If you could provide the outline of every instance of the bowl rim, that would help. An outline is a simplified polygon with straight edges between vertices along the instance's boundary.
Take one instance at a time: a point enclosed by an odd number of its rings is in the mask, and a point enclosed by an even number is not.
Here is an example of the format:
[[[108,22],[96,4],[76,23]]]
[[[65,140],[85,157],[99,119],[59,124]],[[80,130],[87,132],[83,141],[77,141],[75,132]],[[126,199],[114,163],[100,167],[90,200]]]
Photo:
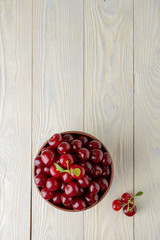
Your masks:
[[[101,197],[97,202],[91,205],[86,207],[85,209],[78,211],[71,209],[63,208],[59,206],[52,203],[45,199],[42,199],[49,203],[52,207],[56,207],[55,208],[65,212],[80,212],[85,211],[95,206],[100,202],[102,201],[109,191],[111,187],[113,180],[114,173],[113,160],[112,161],[110,165],[111,167],[111,173],[109,185],[107,189]],[[88,133],[81,131],[65,131],[60,133],[61,135],[70,134],[77,134],[86,136],[94,140],[95,140],[99,141],[102,145],[106,152],[108,152],[112,160],[111,154],[105,146],[99,139],[92,135]],[[40,153],[44,146],[48,144],[49,138],[39,149],[36,155],[36,157],[39,156]],[[35,170],[36,166],[34,164],[33,171],[33,177],[35,177]],[[34,184],[36,187],[39,193],[41,193],[41,192],[39,188],[36,184]],[[55,133],[52,135],[53,136]]]

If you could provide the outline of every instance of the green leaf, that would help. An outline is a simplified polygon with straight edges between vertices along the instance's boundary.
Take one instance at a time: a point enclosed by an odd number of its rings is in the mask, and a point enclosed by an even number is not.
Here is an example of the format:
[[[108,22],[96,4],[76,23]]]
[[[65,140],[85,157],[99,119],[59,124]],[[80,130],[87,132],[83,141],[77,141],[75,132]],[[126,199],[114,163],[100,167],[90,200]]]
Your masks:
[[[56,163],[53,164],[56,166],[56,170],[62,172],[66,172],[66,170],[62,168]]]
[[[81,170],[79,168],[75,168],[73,171],[74,175],[75,174],[78,178],[81,172]]]
[[[142,191],[140,191],[138,192],[133,196],[140,196],[144,193]]]

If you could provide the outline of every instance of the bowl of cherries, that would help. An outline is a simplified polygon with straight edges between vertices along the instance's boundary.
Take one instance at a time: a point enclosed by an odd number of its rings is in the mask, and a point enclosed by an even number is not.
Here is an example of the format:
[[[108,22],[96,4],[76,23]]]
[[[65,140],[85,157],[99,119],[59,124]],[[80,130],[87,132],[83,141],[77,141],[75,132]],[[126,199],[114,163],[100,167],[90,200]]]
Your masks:
[[[71,131],[68,132],[56,133],[47,141],[43,145],[39,150],[35,159],[34,160],[34,181],[38,190],[43,198],[49,203],[56,208],[66,211],[74,212],[75,211],[82,211],[91,208],[100,202],[107,194],[111,186],[113,178],[113,163],[109,152],[102,142],[93,136],[83,132]]]

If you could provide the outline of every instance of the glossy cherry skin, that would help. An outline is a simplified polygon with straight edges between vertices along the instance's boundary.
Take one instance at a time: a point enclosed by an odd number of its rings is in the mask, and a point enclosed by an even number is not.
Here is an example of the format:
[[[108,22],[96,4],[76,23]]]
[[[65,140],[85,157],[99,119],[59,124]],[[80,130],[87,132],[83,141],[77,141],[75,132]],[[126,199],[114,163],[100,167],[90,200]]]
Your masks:
[[[36,175],[34,178],[34,181],[36,185],[40,187],[44,187],[46,183],[47,177],[47,176],[43,174],[38,174],[40,175]]]
[[[90,156],[91,161],[95,163],[100,163],[98,162],[102,161],[103,157],[103,152],[99,149],[95,149],[91,150],[91,158]]]
[[[50,175],[50,167],[44,167],[44,170],[43,170],[46,175]]]
[[[60,158],[59,161],[60,159],[60,164],[65,168],[67,168],[67,160],[68,162],[68,166],[70,167],[74,164],[74,160],[71,154],[63,154],[63,156],[62,154]]]
[[[96,149],[101,149],[102,146],[100,142],[96,140],[90,140],[92,141],[88,142],[88,148],[89,150]]]
[[[77,184],[78,182],[79,187],[85,188],[89,186],[89,181],[87,177],[85,176],[82,178],[77,179]]]
[[[41,156],[37,156],[34,161],[34,165],[38,167],[43,167],[44,165],[43,161],[42,160]]]
[[[82,141],[77,139],[73,140],[71,143],[71,147],[73,152],[78,152],[79,149],[82,148]]]
[[[67,183],[62,182],[61,185],[61,190],[64,191],[65,191],[65,188]]]
[[[54,177],[60,179],[61,177],[62,172],[61,174],[61,172],[57,170],[56,166],[53,164],[50,168],[50,174]]]
[[[135,205],[133,209],[131,208],[134,206],[131,204],[129,204],[129,207],[131,211],[129,211],[127,213],[127,209],[128,205],[124,206],[123,209],[124,214],[128,216],[129,217],[133,216],[137,211],[137,207]],[[131,210],[131,209],[132,209],[132,210]]]
[[[89,175],[87,174],[85,175],[89,181],[89,183],[92,179],[93,178]]]
[[[72,201],[73,201],[72,197],[67,196],[65,193],[62,193],[61,198],[62,204],[68,208],[71,208],[72,206]]]
[[[91,181],[89,185],[89,192],[93,194],[97,194],[99,192],[100,188],[99,184],[97,182],[93,181]]]
[[[43,152],[42,153],[41,155],[43,163],[47,166],[49,166],[53,164],[56,160],[56,154],[50,150],[47,150]]]
[[[87,193],[86,193],[84,197],[87,203],[87,204],[91,205],[97,202],[98,200],[98,195],[97,194]]]
[[[55,152],[55,149],[50,146],[46,147],[41,150],[41,153],[47,150],[51,150],[51,151]]]
[[[122,199],[123,203],[128,203],[128,201],[131,197],[131,194],[130,194],[126,192],[127,193],[123,193],[122,197],[121,195],[121,201]]]
[[[61,197],[62,193],[58,191],[57,192],[53,192],[52,202],[57,205],[61,204],[62,200],[61,202]]]
[[[44,168],[42,167],[37,167],[36,170],[36,175],[40,174],[44,172]]]
[[[75,198],[73,201],[72,206],[74,210],[79,211],[84,210],[86,208],[86,204],[84,200],[80,198]]]
[[[71,176],[72,175],[66,172],[64,173],[62,173],[62,179],[65,183],[69,183],[69,182],[73,181],[73,177]]]
[[[84,195],[85,191],[85,189],[80,187],[79,186],[79,190],[77,196],[79,197]]]
[[[93,166],[93,164],[91,162],[87,161],[86,162],[82,162],[81,165],[82,166],[84,167],[86,173],[89,173],[91,170]]]
[[[70,169],[71,175],[74,179],[78,179],[84,177],[85,173],[85,169],[81,166],[76,164],[74,165],[72,165]],[[77,168],[81,169],[79,170],[81,171],[79,176],[77,176],[73,173],[74,169],[76,169]]]
[[[67,184],[65,188],[65,194],[70,197],[73,197],[77,195],[79,190],[78,184],[74,182],[71,182]]]
[[[82,141],[82,145],[85,146],[87,145],[88,141],[89,141],[87,137],[83,135],[80,135],[76,138]]]
[[[122,208],[123,203],[121,199],[117,199],[113,201],[112,206],[113,210],[118,211]]]
[[[93,178],[97,178],[101,176],[102,174],[102,167],[100,165],[96,165],[96,163],[91,170],[91,175]]]
[[[103,177],[107,177],[110,176],[110,170],[108,166],[106,167],[104,167],[103,170],[102,175]]]
[[[110,165],[112,161],[111,157],[109,153],[105,152],[104,154],[103,152],[103,158],[101,162],[102,165],[105,166],[109,166]]]
[[[100,190],[102,191],[106,191],[108,187],[108,183],[107,179],[104,178],[104,177],[100,177],[102,178],[97,179],[98,184],[99,182]]]
[[[47,187],[44,187],[41,191],[41,195],[44,199],[49,200],[53,197],[53,193],[49,191]]]
[[[72,143],[70,142],[74,140],[74,137],[70,134],[65,134],[63,137],[63,141],[65,142]]]
[[[55,148],[59,147],[57,146],[62,142],[62,138],[61,134],[57,134],[59,133],[55,134],[50,138],[48,142],[51,147]]]
[[[53,177],[49,177],[51,178],[48,178],[46,182],[46,186],[50,191],[54,191],[58,190],[61,186],[60,182],[58,181],[59,180]]]
[[[71,151],[71,147],[69,143],[67,142],[61,142],[58,146],[57,151],[58,149],[58,153],[62,155],[63,154],[69,153]]]
[[[90,157],[90,153],[88,149],[84,148],[82,148],[78,150],[78,154],[79,158],[83,161],[87,161]]]

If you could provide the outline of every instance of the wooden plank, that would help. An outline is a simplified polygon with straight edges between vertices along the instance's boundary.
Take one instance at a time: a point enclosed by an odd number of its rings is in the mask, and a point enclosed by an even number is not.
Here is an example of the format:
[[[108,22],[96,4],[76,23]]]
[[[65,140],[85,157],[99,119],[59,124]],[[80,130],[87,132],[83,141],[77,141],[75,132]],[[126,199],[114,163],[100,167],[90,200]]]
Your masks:
[[[105,144],[110,151],[114,161],[115,172],[113,184],[108,194],[102,202],[96,207],[84,213],[84,239],[100,240],[121,239],[133,239],[133,218],[128,219],[122,212],[113,212],[111,205],[114,199],[120,197],[123,192],[128,191],[133,191],[133,5],[132,1],[124,0],[117,1],[87,0],[84,3],[84,56],[85,104],[84,114],[85,113],[84,130],[98,137]]]
[[[53,0],[38,1],[34,0],[33,3],[33,133],[32,137],[33,141],[33,160],[38,149],[46,139],[56,132],[61,132],[67,130],[83,130],[83,1],[75,0],[65,1]],[[55,209],[43,200],[33,184],[33,195],[32,200],[33,204],[32,227],[32,238],[35,240],[54,239],[58,240],[69,239],[79,240],[83,239],[83,213],[66,213]]]
[[[145,192],[141,198],[137,199],[137,203],[138,211],[134,219],[135,239],[160,239],[160,216],[159,212],[160,208],[160,183],[159,179],[160,145],[160,78],[159,80],[160,72],[160,5],[158,0],[149,1],[149,0],[141,1],[135,0],[134,11],[134,35],[135,65],[134,69],[135,75],[135,93],[134,97],[135,101],[135,175],[134,177],[135,191],[141,190]]]
[[[16,240],[22,239],[27,240],[30,238],[30,206],[31,172],[31,94],[32,44],[32,3],[30,0],[16,1],[9,1],[5,0],[0,2],[0,207],[0,239],[5,240],[9,239]]]

